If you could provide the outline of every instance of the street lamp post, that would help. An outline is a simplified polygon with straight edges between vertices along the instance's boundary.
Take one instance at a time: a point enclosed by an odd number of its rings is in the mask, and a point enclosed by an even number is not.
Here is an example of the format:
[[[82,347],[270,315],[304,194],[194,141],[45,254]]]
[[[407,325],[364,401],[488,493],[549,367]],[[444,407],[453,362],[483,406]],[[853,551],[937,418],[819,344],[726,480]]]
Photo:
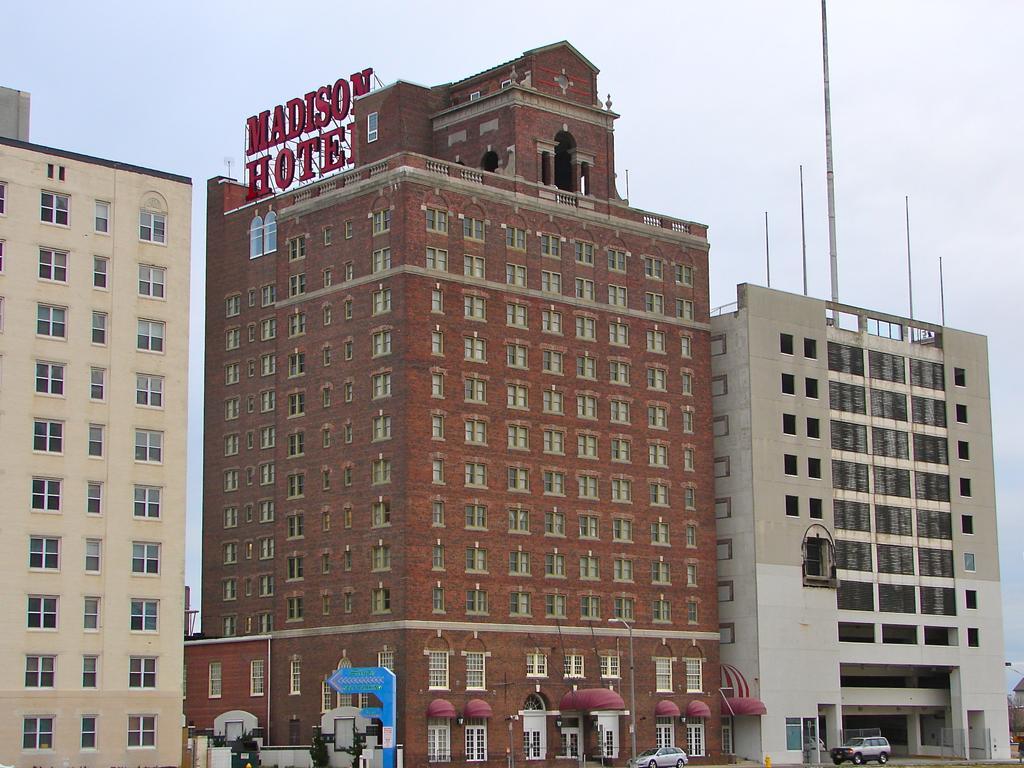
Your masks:
[[[609,618],[610,623],[618,622],[624,625],[628,631],[629,649],[630,693],[631,727],[630,725],[631,737],[631,748],[632,760],[631,765],[635,765],[637,754],[636,737],[636,720],[637,714],[636,709],[633,635],[632,626],[624,619],[620,617]]]

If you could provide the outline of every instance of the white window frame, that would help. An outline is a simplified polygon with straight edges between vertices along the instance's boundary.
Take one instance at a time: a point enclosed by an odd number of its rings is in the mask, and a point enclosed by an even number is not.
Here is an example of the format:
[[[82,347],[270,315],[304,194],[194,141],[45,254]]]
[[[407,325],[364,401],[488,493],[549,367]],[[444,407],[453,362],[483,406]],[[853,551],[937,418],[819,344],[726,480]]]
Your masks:
[[[167,227],[167,214],[141,209],[139,216],[139,240],[143,242],[148,242],[156,244],[166,245]]]

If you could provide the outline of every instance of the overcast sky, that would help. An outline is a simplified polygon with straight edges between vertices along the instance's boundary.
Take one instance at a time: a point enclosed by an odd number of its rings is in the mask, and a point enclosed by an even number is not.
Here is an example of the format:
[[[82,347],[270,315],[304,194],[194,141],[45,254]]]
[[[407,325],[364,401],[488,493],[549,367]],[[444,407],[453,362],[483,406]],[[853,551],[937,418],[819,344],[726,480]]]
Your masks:
[[[810,293],[825,298],[829,290],[823,130],[820,5],[817,0],[721,0],[650,2],[389,3],[125,2],[8,3],[3,11],[4,55],[0,84],[32,92],[32,141],[190,176],[194,181],[188,580],[199,603],[205,180],[241,165],[244,119],[252,113],[371,65],[385,84],[400,78],[429,86],[463,78],[537,47],[567,38],[601,70],[598,88],[614,102],[620,194],[628,168],[632,205],[710,225],[712,306],[734,301],[736,283],[765,281],[764,212],[770,217],[773,288],[801,291],[798,167],[804,165]],[[1022,467],[1024,410],[1013,406],[1013,390],[1024,380],[1014,306],[1021,300],[1022,120],[1024,4],[1013,0],[832,0],[828,11],[841,301],[907,315],[904,196],[910,196],[915,316],[940,321],[938,262],[943,257],[947,324],[989,336],[1007,659],[1024,674],[1024,541]]]

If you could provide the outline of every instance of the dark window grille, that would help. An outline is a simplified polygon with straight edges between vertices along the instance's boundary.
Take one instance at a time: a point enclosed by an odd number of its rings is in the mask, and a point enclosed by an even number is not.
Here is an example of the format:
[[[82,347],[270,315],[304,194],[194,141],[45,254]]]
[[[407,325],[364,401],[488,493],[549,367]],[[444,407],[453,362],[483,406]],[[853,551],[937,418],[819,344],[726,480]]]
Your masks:
[[[937,510],[918,510],[917,515],[918,537],[951,540],[952,534],[951,513]]]
[[[874,600],[874,586],[872,582],[849,581],[840,581],[837,590],[837,605],[840,610],[874,611],[875,607]]]
[[[870,521],[870,507],[867,503],[845,500],[834,500],[833,504],[834,520],[835,527],[839,529],[869,532],[871,528]]]
[[[948,438],[922,434],[914,434],[914,461],[938,464],[948,465]]]
[[[921,576],[953,577],[953,554],[951,550],[920,547],[918,551],[918,560],[919,572]]]
[[[909,575],[914,575],[915,571],[914,564],[914,547],[897,545],[877,544],[878,572],[883,573]]]
[[[869,474],[867,465],[854,462],[832,460],[832,466],[833,488],[864,492],[869,492]]]
[[[916,589],[914,585],[879,584],[879,611],[886,612],[907,613],[912,614],[917,612]]]
[[[866,402],[865,387],[858,385],[829,381],[829,393],[830,409],[850,413],[866,414]]]
[[[943,427],[947,427],[945,401],[919,396],[912,396],[912,419],[914,423]]]
[[[843,450],[861,453],[867,453],[867,429],[865,425],[833,420],[831,424],[831,446],[833,450]]]
[[[903,356],[872,350],[869,354],[869,364],[870,378],[900,383],[905,383],[905,365]]]
[[[915,492],[918,499],[949,502],[949,475],[923,472],[915,472]]]
[[[945,390],[944,375],[944,366],[940,363],[911,359],[910,363],[911,373],[911,383],[915,386],[937,390]]]
[[[881,466],[873,466],[874,482],[874,493],[907,498],[911,498],[911,487],[910,470]]]
[[[872,451],[874,455],[896,458],[909,458],[909,440],[906,432],[878,427],[872,427]]]
[[[869,572],[873,570],[871,545],[869,542],[853,541],[839,539],[835,542],[836,552],[836,563],[838,568]]]
[[[827,348],[828,364],[829,370],[863,376],[864,372],[864,365],[863,350],[859,348],[828,341]]]
[[[957,615],[955,593],[954,588],[944,587],[920,586],[920,613],[928,615],[944,615],[953,616]]]
[[[885,505],[875,505],[875,528],[877,532],[898,535],[912,536],[912,509]]]
[[[907,421],[907,403],[905,394],[883,390],[873,390],[871,392],[871,415],[875,417],[887,418],[899,421]]]

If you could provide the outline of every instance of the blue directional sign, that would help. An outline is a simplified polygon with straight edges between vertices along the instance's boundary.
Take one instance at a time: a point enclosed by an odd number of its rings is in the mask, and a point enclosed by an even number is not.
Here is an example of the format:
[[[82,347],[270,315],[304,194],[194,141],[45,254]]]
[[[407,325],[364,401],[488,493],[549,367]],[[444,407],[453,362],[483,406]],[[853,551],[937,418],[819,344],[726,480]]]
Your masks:
[[[326,681],[338,694],[349,694],[372,693],[380,700],[382,708],[363,708],[360,713],[363,717],[380,719],[382,724],[381,743],[383,750],[383,768],[395,768],[396,677],[392,671],[384,667],[371,667],[361,668],[352,667],[337,669]]]

